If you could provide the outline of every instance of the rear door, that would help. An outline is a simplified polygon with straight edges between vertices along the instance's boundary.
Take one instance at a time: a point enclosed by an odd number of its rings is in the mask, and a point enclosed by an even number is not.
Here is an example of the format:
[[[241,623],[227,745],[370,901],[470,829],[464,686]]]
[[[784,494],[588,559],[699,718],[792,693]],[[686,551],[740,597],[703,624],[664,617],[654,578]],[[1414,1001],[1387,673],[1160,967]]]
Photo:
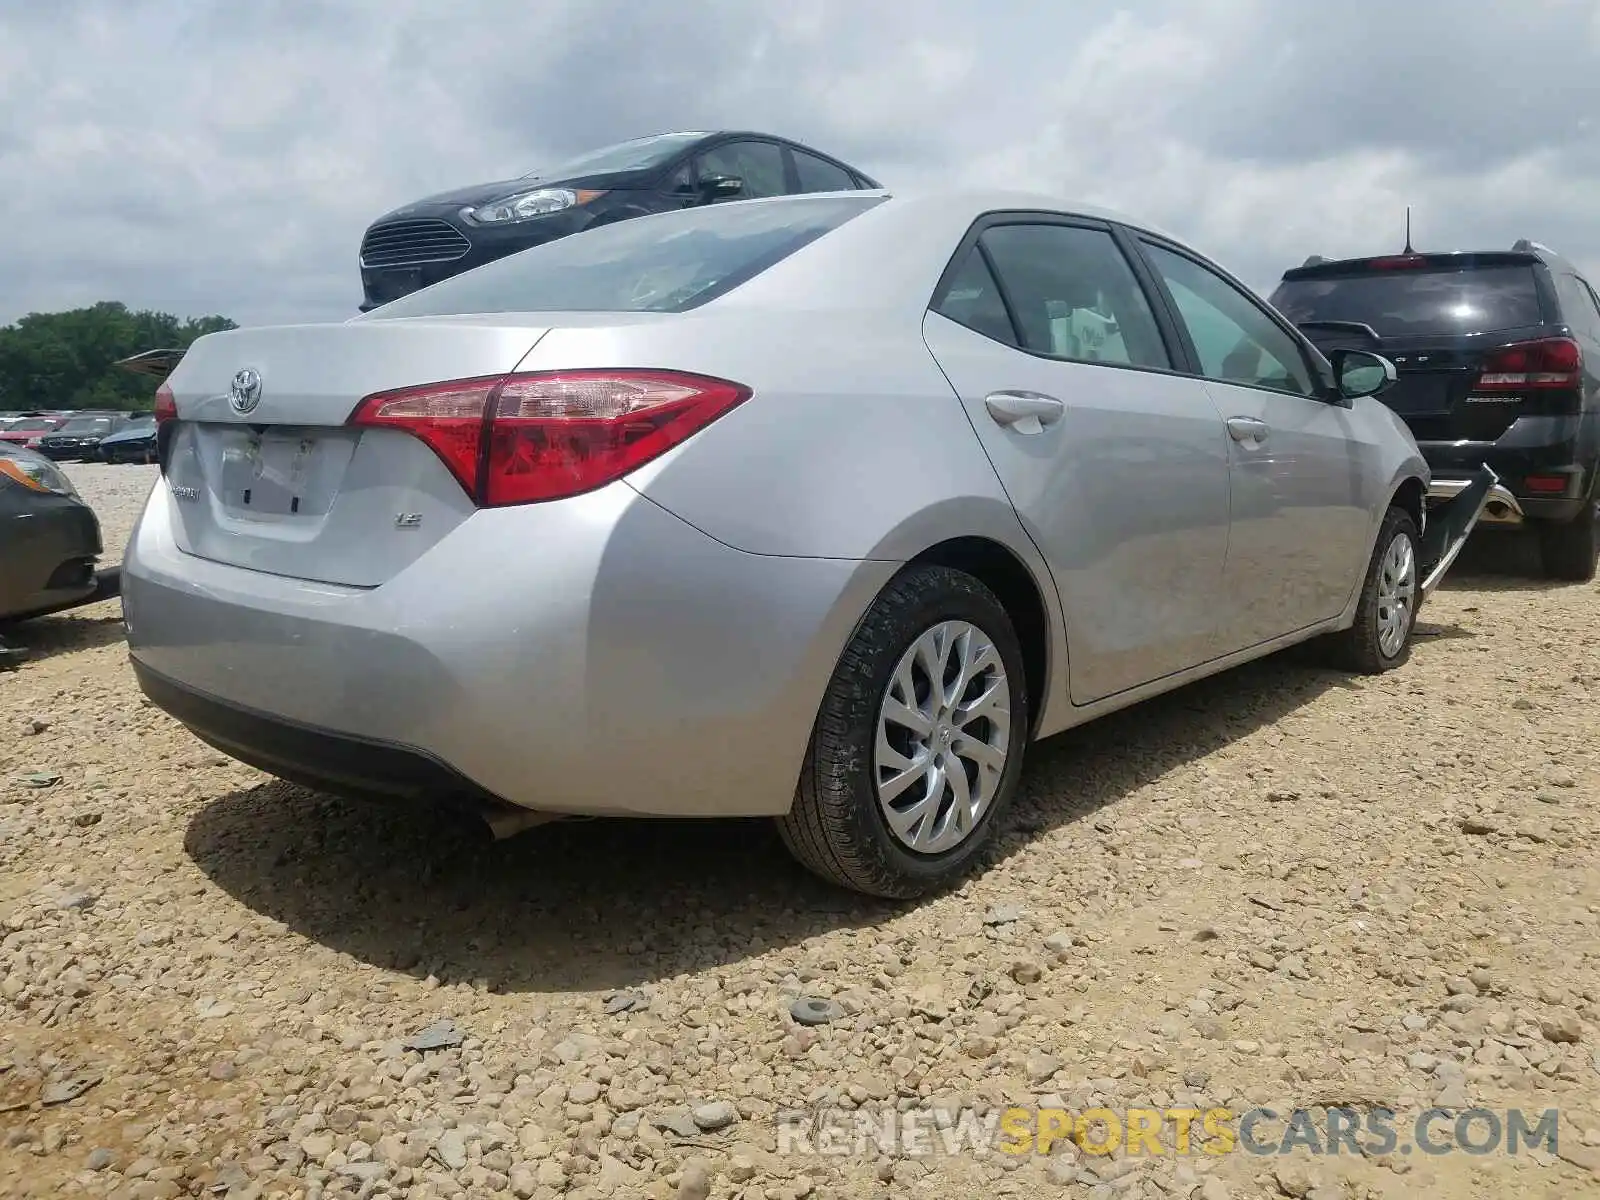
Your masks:
[[[1527,397],[1503,393],[1479,394],[1475,388],[1486,353],[1497,347],[1542,336],[1555,315],[1532,254],[1510,253],[1467,255],[1406,255],[1304,268],[1286,273],[1271,300],[1326,354],[1345,347],[1376,351],[1394,360],[1399,381],[1380,399],[1405,420],[1419,442],[1494,442],[1528,409]]]
[[[971,233],[943,278],[924,326],[926,343],[957,392],[1027,531],[1051,567],[1064,612],[1072,700],[1083,705],[1203,662],[1214,656],[1229,522],[1228,455],[1221,416],[1202,383],[1173,369],[1180,357],[1132,268],[1106,224],[1010,214],[988,218]]]
[[[1232,532],[1226,566],[1226,613],[1222,637],[1225,651],[1243,650],[1340,614],[1364,570],[1373,517],[1387,479],[1379,476],[1377,447],[1363,443],[1348,409],[1328,401],[1326,388],[1297,338],[1248,292],[1189,254],[1146,238],[1142,251],[1161,281],[1191,345],[1195,363],[1226,419],[1232,467]]]

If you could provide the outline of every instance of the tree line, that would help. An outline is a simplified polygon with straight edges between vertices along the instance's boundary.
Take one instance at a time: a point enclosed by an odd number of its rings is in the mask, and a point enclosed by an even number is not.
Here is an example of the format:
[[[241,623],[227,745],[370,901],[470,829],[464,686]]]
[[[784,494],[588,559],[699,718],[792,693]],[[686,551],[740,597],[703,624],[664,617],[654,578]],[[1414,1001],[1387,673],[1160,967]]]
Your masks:
[[[218,315],[184,319],[164,312],[129,309],[120,302],[104,301],[88,307],[53,313],[32,313],[0,329],[0,410],[79,409],[149,410],[157,381],[114,366],[118,360],[146,350],[184,348],[204,334],[235,328],[234,321]]]

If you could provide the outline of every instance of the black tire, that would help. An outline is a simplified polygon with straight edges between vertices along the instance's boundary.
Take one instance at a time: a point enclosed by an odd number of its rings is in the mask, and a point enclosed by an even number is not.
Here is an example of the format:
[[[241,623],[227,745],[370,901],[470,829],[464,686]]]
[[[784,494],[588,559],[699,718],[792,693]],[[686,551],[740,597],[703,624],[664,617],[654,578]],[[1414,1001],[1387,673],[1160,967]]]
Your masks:
[[[1589,503],[1571,521],[1542,523],[1537,527],[1542,568],[1546,578],[1574,582],[1590,582],[1595,578],[1597,557],[1600,552],[1595,506]]]
[[[1363,674],[1380,674],[1403,665],[1409,659],[1417,611],[1421,601],[1421,565],[1418,555],[1419,536],[1415,520],[1401,508],[1390,508],[1385,515],[1363,582],[1354,621],[1351,627],[1329,636],[1328,646],[1338,664],[1348,670]],[[1380,610],[1379,589],[1384,557],[1399,535],[1410,539],[1414,589],[1404,640],[1393,654],[1384,652],[1379,639]]]
[[[783,842],[798,861],[821,878],[872,897],[907,899],[927,894],[961,878],[989,844],[1015,793],[1031,723],[1021,648],[1003,605],[983,583],[966,573],[942,567],[922,566],[908,569],[893,580],[872,604],[837,664],[816,720],[791,811],[777,822]],[[941,622],[956,619],[972,623],[988,637],[1000,655],[1011,701],[1006,758],[994,797],[965,840],[939,855],[914,852],[897,841],[880,809],[873,763],[880,706],[897,663],[917,638]]]

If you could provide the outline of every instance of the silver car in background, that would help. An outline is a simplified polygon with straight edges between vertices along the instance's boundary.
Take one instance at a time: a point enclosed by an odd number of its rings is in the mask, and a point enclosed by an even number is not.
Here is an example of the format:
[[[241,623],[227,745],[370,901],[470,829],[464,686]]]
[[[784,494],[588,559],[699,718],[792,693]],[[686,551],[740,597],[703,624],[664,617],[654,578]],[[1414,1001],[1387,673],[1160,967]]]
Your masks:
[[[962,875],[1001,822],[1031,740],[1320,634],[1352,669],[1379,673],[1406,660],[1426,563],[1447,563],[1471,518],[1441,525],[1452,546],[1421,543],[1427,471],[1408,432],[1373,396],[1395,377],[1384,359],[1351,350],[1330,363],[1273,310],[1202,256],[1136,221],[1035,196],[878,192],[755,200],[649,217],[591,230],[468,272],[345,323],[226,331],[196,341],[158,394],[162,474],[125,555],[124,599],[133,664],[145,693],[215,747],[284,778],[347,794],[460,798],[493,813],[775,817],[794,855],[823,877],[872,895],[912,897]]]

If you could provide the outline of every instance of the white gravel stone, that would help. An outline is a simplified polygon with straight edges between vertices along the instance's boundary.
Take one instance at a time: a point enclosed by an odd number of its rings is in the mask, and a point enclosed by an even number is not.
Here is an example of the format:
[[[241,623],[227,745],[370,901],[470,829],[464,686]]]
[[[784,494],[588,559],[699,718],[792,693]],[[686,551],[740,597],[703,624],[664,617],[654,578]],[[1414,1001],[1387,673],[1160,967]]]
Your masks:
[[[781,1197],[1034,1195],[1244,1197],[1283,1193],[1272,1167],[1249,1155],[1169,1157],[1130,1170],[1086,1158],[1041,1160],[778,1155],[777,1113],[821,1107],[995,1114],[1009,1107],[1397,1106],[1406,1118],[1436,1102],[1573,1114],[1565,1155],[1600,1154],[1599,982],[1583,971],[1600,933],[1600,657],[1595,590],[1459,571],[1422,609],[1423,634],[1404,670],[1357,680],[1285,657],[1215,678],[1039,746],[996,861],[958,890],[893,909],[821,889],[747,827],[572,824],[487,847],[445,814],[317,797],[232,762],[144,703],[129,671],[115,602],[25,624],[14,636],[40,652],[0,679],[0,1106],[0,1196],[231,1194],[256,1196]],[[1501,1155],[1325,1160],[1308,1200],[1327,1194],[1533,1197],[1581,1191],[1583,1163]],[[109,562],[118,560],[155,471],[72,465],[67,470],[101,515]],[[826,997],[835,1019],[804,1028],[790,1010],[801,997]],[[446,1020],[462,1042],[410,1051],[404,1041]],[[627,993],[650,1002],[608,1012],[604,998]]]

